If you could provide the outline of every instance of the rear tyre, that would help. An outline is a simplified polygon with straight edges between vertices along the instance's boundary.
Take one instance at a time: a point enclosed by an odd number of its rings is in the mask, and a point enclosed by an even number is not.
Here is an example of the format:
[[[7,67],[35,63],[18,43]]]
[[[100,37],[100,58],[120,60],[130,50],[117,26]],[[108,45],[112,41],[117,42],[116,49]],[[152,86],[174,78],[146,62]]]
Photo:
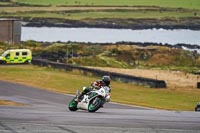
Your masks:
[[[91,112],[95,112],[96,111],[102,106],[103,100],[101,97],[97,97],[92,100],[91,101],[88,106],[88,111]]]
[[[25,64],[29,64],[29,61],[27,60],[23,63]]]
[[[77,107],[78,102],[74,100],[76,99],[75,98],[73,99],[69,102],[69,103],[68,107],[70,111],[74,111],[78,110]]]

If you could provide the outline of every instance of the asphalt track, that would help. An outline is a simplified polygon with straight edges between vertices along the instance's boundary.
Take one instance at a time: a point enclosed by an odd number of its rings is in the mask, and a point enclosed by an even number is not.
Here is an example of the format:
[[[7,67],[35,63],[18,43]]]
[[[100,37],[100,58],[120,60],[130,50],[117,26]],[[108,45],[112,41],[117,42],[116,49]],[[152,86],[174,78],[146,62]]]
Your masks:
[[[139,133],[193,133],[200,133],[200,112],[193,112],[185,111],[181,112],[150,109],[141,107],[133,106],[122,105],[114,103],[109,103],[95,113],[90,113],[86,111],[81,110],[74,112],[69,112],[67,105],[72,96],[49,92],[44,90],[22,85],[1,81],[0,82],[0,99],[10,100],[22,103],[27,104],[27,106],[14,107],[4,106],[0,106],[0,133]]]

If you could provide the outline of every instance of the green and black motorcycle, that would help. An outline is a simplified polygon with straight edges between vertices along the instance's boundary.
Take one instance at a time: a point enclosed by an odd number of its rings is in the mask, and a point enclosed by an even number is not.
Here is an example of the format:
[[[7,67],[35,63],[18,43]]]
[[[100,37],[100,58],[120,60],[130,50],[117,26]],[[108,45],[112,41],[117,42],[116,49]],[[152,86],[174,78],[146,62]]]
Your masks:
[[[90,112],[94,112],[98,110],[99,108],[103,107],[103,106],[105,103],[110,101],[110,88],[106,86],[102,86],[99,90],[93,90],[89,92],[82,96],[84,97],[80,99],[82,100],[78,100],[78,96],[80,95],[79,91],[77,91],[76,96],[69,102],[69,106],[68,106],[70,111],[75,111],[79,109],[86,110],[88,110]]]

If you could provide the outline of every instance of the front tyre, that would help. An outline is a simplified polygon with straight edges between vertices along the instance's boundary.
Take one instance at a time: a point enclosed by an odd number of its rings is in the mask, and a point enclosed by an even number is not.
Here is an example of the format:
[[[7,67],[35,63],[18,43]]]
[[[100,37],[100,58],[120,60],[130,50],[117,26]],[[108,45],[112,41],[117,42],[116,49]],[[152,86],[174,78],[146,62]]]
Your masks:
[[[70,111],[76,111],[77,110],[77,106],[78,102],[74,100],[76,99],[75,98],[73,99],[69,102],[69,103],[68,107]]]
[[[2,60],[0,60],[0,64],[6,64],[6,61]]]
[[[97,97],[92,100],[90,102],[88,106],[88,111],[91,112],[95,112],[96,111],[102,106],[103,100],[101,97]]]

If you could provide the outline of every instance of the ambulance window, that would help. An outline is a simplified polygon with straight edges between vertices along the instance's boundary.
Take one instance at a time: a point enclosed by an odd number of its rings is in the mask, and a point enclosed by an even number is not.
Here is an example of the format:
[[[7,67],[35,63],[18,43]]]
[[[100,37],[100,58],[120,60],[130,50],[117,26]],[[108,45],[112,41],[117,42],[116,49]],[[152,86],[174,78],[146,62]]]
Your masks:
[[[8,53],[5,57],[8,58],[6,57],[10,57],[10,53]]]
[[[19,56],[19,52],[16,52],[16,56]]]
[[[4,57],[6,57],[6,56],[8,53],[9,52],[5,52],[1,55]]]
[[[26,56],[27,54],[27,52],[22,52],[22,56]]]

